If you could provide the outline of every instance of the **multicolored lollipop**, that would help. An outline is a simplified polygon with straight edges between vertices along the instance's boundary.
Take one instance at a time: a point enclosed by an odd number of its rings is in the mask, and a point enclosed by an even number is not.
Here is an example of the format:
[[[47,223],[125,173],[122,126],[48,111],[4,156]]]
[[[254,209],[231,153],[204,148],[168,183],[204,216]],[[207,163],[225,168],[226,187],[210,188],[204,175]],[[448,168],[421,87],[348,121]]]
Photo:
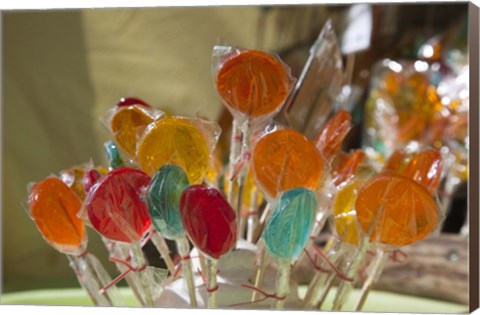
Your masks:
[[[290,264],[299,257],[309,238],[313,225],[317,208],[317,200],[314,192],[305,188],[296,188],[283,192],[274,207],[271,215],[267,222],[263,236],[268,251],[278,262],[280,269],[277,281],[277,285],[275,307],[278,309],[282,309],[284,305],[284,297],[289,293]]]
[[[178,165],[185,171],[190,182],[194,184],[200,183],[208,170],[210,155],[210,149],[206,139],[199,128],[193,123],[186,119],[174,117],[167,117],[156,121],[149,125],[138,145],[137,156],[140,166],[147,174],[152,175],[162,166],[166,164]]]
[[[184,228],[190,239],[201,252],[207,255],[208,270],[207,281],[207,290],[209,294],[208,305],[209,308],[215,308],[217,304],[216,297],[216,291],[218,288],[216,281],[217,266],[217,259],[228,252],[235,246],[237,238],[237,224],[235,212],[221,193],[216,188],[202,185],[194,185],[186,189],[183,193],[180,202],[180,211]]]
[[[99,294],[99,290],[107,283],[111,281],[110,277],[101,264],[94,256],[87,252],[87,236],[84,222],[77,215],[81,207],[81,202],[77,194],[58,178],[50,177],[41,182],[34,184],[31,188],[28,200],[29,208],[29,214],[43,237],[50,245],[60,252],[67,255],[70,262],[70,266],[74,269],[80,283],[86,290],[96,305],[105,306],[121,306],[122,304],[117,298],[115,288],[111,288],[106,295]]]

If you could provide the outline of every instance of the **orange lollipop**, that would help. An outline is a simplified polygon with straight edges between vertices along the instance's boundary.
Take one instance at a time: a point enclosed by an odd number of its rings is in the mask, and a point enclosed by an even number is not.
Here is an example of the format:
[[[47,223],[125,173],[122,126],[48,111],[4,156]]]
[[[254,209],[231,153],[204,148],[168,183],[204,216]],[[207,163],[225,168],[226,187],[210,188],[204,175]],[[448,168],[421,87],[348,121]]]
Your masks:
[[[440,182],[442,173],[442,158],[441,154],[437,150],[429,149],[419,153],[414,156],[406,167],[402,175],[410,178],[416,181],[426,189],[433,195],[435,192]]]
[[[334,179],[334,183],[337,187],[346,182],[350,180],[355,173],[356,173],[359,166],[365,159],[366,155],[362,150],[355,150],[352,154],[348,155],[342,152],[339,153],[335,162]]]
[[[363,187],[359,193],[355,205],[358,221],[362,229],[365,233],[369,233],[370,225],[373,224],[370,236],[370,241],[377,241],[381,243],[397,246],[402,246],[407,245],[424,238],[436,227],[439,219],[438,209],[436,204],[430,193],[423,187],[416,182],[406,177],[388,174],[384,174],[379,176]]]
[[[250,115],[255,118],[267,115],[279,110],[291,90],[291,81],[289,73],[286,66],[277,58],[261,51],[253,50],[244,50],[223,62],[216,76],[216,87],[223,101],[232,109],[246,115]]]
[[[327,161],[331,161],[339,149],[343,141],[351,128],[351,123],[352,117],[346,110],[340,110],[332,116],[325,125],[320,132],[315,140],[316,147],[318,148],[323,155]]]
[[[389,158],[386,162],[383,168],[383,171],[389,172],[393,172],[397,174],[401,174],[403,171],[404,166],[404,162],[407,156],[406,152],[402,150],[396,150]]]
[[[126,106],[117,107],[111,121],[111,131],[119,148],[131,157],[135,157],[136,149],[137,131],[139,127],[146,126],[152,122],[155,119],[148,114],[144,105],[132,105]]]
[[[253,163],[252,165],[255,177],[258,182],[273,199],[279,192],[288,190],[293,188],[302,187],[316,190],[320,184],[325,166],[323,158],[312,142],[299,132],[289,129],[282,129],[270,133],[262,137],[255,146],[253,153]]]
[[[81,202],[74,192],[64,183],[59,178],[48,178],[43,181],[34,185],[31,190],[28,201],[29,203],[30,215],[45,240],[62,253],[75,255],[83,252],[86,241],[85,225],[81,219],[76,216],[81,206]]]

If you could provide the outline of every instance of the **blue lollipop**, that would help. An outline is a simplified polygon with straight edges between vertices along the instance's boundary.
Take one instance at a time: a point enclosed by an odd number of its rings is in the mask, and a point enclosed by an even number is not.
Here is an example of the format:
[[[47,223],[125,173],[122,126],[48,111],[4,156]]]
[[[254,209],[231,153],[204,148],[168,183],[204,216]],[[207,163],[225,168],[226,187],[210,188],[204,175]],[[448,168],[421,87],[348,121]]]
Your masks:
[[[268,251],[277,261],[280,267],[279,275],[277,279],[277,287],[276,292],[277,300],[274,305],[278,309],[283,309],[285,297],[288,293],[290,273],[290,264],[299,257],[309,238],[315,220],[315,216],[317,208],[317,200],[314,192],[305,188],[294,188],[283,193],[277,201],[275,205],[272,213],[267,223],[263,236]]]

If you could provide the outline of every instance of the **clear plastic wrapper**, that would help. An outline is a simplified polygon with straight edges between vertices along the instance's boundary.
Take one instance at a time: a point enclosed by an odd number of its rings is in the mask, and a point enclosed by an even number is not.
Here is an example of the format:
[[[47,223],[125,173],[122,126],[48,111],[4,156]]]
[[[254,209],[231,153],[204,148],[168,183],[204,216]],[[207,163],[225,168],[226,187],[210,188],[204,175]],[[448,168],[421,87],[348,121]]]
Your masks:
[[[95,184],[90,190],[85,201],[85,207],[89,222],[100,234],[112,240],[130,243],[140,240],[149,229],[151,225],[151,221],[146,203],[142,200],[142,193],[148,186],[150,182],[150,177],[142,171],[125,167],[113,170]]]
[[[335,104],[336,99],[344,83],[345,77],[343,72],[342,59],[340,47],[331,22],[329,19],[325,24],[317,39],[310,49],[310,55],[294,88],[288,99],[284,108],[284,113],[291,127],[302,132],[308,137],[312,139],[316,136],[327,119]]]
[[[125,101],[121,102],[108,111],[101,119],[106,128],[111,132],[119,149],[131,162],[135,161],[136,149],[137,141],[140,129],[144,128],[151,123],[164,115],[162,111],[152,108],[147,104],[140,100],[134,101],[135,99],[129,98],[130,102]]]
[[[241,49],[227,46],[214,46],[212,54],[212,71],[217,91],[226,107],[241,124],[248,119],[255,123],[266,120],[279,112],[292,89],[295,81],[291,75],[288,67],[277,55],[271,55],[261,51]]]
[[[189,179],[190,183],[195,184],[201,183],[209,167],[212,154],[220,133],[220,128],[217,123],[211,122],[196,118],[195,119],[169,116],[158,120],[147,126],[138,142],[137,149],[137,156],[140,167],[148,174],[152,175],[162,166],[166,164],[178,165],[185,171]]]

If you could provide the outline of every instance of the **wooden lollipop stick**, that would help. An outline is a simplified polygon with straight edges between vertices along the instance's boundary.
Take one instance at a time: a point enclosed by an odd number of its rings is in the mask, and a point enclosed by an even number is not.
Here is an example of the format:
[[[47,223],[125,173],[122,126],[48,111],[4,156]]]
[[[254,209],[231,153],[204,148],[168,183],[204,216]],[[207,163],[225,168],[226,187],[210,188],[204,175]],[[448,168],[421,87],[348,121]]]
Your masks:
[[[285,301],[286,297],[289,292],[289,283],[290,279],[291,267],[290,262],[280,262],[279,265],[279,270],[277,278],[276,291],[276,299],[273,303],[272,308],[279,310],[284,309]]]
[[[172,276],[175,272],[175,266],[170,256],[170,251],[166,242],[164,238],[158,233],[154,230],[152,235],[151,240],[154,245],[159,252],[165,263],[169,271]]]
[[[91,265],[88,261],[85,256],[65,255],[69,258],[70,265],[75,272],[77,276],[79,282],[84,289],[85,289],[95,305],[100,306],[120,306],[114,304],[111,298],[107,295],[103,295],[99,293],[102,286],[103,286],[98,276],[94,271]]]
[[[374,285],[377,281],[382,272],[385,265],[388,260],[388,256],[383,249],[379,249],[376,257],[373,263],[374,263],[372,272],[369,275],[366,281],[364,282],[360,296],[360,297],[355,307],[355,311],[361,311],[367,298],[370,291]]]
[[[213,309],[218,307],[217,298],[217,292],[218,288],[217,279],[217,260],[208,258],[206,259],[207,263],[207,280],[208,302],[208,308]]]
[[[192,267],[191,263],[189,246],[188,241],[185,236],[184,236],[176,240],[177,248],[182,260],[182,271],[184,278],[187,283],[188,290],[190,299],[190,303],[193,308],[198,306],[197,302],[195,289],[193,277]]]
[[[141,286],[141,290],[143,291],[143,295],[145,302],[146,306],[153,307],[155,306],[153,296],[152,288],[147,284],[151,279],[149,279],[149,274],[146,273],[145,270],[138,270]],[[146,261],[142,249],[138,243],[132,243],[130,248],[131,252],[131,258],[133,263],[135,263],[136,267],[142,269],[146,266]]]
[[[123,259],[129,256],[128,250],[125,248],[126,243],[122,243],[122,244],[111,241],[104,237],[102,237],[102,240],[109,253],[109,256],[112,257],[122,258]],[[145,302],[141,295],[139,287],[140,287],[138,276],[138,274],[136,273],[129,272],[125,277],[126,282],[134,294],[134,295],[141,306],[146,306]],[[119,271],[123,274],[123,273],[127,272],[128,268],[125,265],[115,262],[115,265]]]
[[[261,288],[263,282],[265,271],[267,266],[268,258],[268,254],[265,248],[265,246],[261,246],[260,248],[259,246],[260,256],[260,261],[258,266],[254,275],[254,287],[259,288]],[[253,290],[251,300],[253,302],[258,299],[257,298],[258,292],[255,290]]]

